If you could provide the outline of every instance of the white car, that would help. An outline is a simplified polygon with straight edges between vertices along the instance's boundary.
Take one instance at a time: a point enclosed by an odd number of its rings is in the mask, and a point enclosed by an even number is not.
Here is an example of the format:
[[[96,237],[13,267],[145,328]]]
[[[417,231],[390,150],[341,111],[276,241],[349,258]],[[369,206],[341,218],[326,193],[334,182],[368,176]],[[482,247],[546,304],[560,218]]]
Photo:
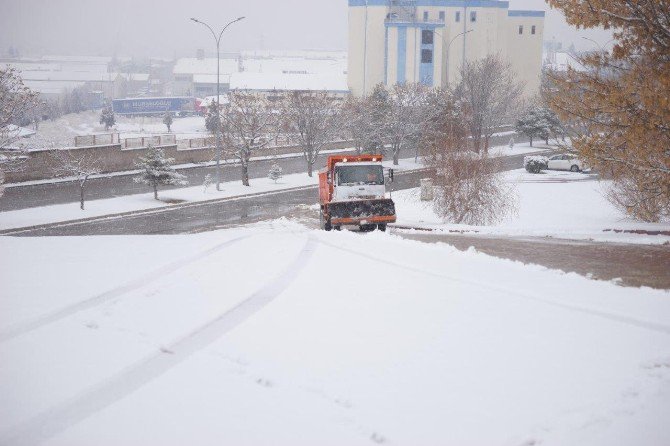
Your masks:
[[[548,158],[547,167],[548,170],[563,170],[575,172],[579,172],[586,169],[584,162],[575,155],[567,153],[555,155]]]

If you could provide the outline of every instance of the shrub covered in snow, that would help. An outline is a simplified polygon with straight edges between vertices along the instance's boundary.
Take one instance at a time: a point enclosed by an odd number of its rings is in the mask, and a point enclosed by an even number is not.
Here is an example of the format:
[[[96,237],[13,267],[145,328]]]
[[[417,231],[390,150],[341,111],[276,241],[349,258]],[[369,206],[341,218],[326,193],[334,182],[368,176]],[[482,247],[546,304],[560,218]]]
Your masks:
[[[548,163],[548,158],[543,156],[539,156],[528,156],[524,157],[524,168],[530,173],[536,174],[541,172],[542,170],[547,169]]]
[[[274,163],[271,167],[267,176],[275,182],[282,177],[282,168],[276,163]]]

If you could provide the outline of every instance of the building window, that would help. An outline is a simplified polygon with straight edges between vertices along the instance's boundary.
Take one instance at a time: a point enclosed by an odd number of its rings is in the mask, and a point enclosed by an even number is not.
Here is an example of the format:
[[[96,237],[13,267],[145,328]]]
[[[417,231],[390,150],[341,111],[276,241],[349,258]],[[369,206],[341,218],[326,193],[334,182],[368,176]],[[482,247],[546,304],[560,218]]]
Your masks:
[[[433,54],[432,50],[428,49],[423,49],[421,52],[421,63],[432,63],[433,58]]]
[[[460,11],[457,11],[455,14],[455,20],[456,22],[460,22]]]
[[[534,25],[532,25],[531,29],[531,33],[532,35],[536,34],[536,26]]]
[[[423,21],[426,22],[427,22],[429,18],[429,14],[428,11],[424,11],[423,14]]]
[[[440,11],[439,14],[439,20],[443,22],[445,21],[445,13],[444,11]]]
[[[518,28],[518,34],[521,35],[523,34],[523,25],[520,25]]]
[[[433,31],[429,30],[422,30],[422,44],[425,45],[432,45],[433,43]]]
[[[470,14],[470,21],[472,22],[476,22],[477,16],[477,15],[476,11],[471,11]]]

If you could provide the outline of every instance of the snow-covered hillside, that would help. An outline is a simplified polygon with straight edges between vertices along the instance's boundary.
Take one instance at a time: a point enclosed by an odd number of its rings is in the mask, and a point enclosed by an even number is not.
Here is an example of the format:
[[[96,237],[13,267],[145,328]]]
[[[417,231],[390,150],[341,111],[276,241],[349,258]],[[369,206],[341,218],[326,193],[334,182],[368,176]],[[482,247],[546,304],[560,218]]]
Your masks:
[[[0,444],[91,445],[149,444],[322,445],[559,445],[670,444],[670,293],[655,290],[627,288],[439,245],[420,244],[383,233],[319,232],[282,220],[248,227],[187,236],[47,238],[0,238],[0,267],[3,272],[0,319]]]

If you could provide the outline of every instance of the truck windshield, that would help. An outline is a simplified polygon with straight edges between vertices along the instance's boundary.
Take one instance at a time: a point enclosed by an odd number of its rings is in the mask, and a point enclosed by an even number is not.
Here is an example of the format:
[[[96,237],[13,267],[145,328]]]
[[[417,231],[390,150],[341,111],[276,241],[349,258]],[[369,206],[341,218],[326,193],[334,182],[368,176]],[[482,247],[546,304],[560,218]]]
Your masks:
[[[349,165],[345,166],[337,166],[338,181],[338,185],[359,185],[363,184],[372,185],[380,185],[384,184],[383,169],[381,165]]]

